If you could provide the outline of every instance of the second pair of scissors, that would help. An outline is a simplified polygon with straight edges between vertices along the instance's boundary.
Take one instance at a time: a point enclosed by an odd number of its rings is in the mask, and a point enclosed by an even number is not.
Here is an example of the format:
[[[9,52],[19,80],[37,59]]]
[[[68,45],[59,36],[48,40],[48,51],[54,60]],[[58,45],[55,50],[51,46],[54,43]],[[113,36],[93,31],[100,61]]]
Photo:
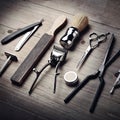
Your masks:
[[[100,43],[105,41],[107,38],[107,37],[110,33],[109,32],[105,34],[102,34],[98,35],[98,34],[94,32],[95,33],[91,33],[89,36],[89,45],[83,55],[79,62],[78,61],[77,67],[78,69],[82,67],[83,64],[88,57],[92,51],[93,50],[97,47],[98,47]]]

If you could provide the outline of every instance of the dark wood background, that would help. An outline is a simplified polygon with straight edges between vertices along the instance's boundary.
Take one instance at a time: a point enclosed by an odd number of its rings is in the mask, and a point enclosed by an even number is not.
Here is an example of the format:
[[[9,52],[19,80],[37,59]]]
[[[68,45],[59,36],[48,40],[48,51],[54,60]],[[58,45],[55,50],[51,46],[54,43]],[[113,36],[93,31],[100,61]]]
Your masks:
[[[19,62],[13,62],[0,79],[0,120],[64,120],[115,120],[120,120],[120,91],[118,88],[113,95],[110,95],[109,92],[115,80],[114,74],[120,68],[119,59],[115,62],[108,68],[106,73],[104,77],[106,83],[103,91],[96,108],[94,114],[89,113],[89,108],[95,94],[97,87],[99,84],[99,80],[93,80],[82,89],[82,91],[77,94],[70,103],[66,105],[63,100],[73,89],[72,87],[67,87],[63,79],[65,72],[72,70],[76,70],[75,66],[76,66],[83,53],[87,47],[89,42],[88,39],[90,33],[95,32],[99,34],[109,32],[114,33],[116,38],[116,43],[112,55],[118,51],[120,47],[120,0],[0,0],[0,39],[1,39],[13,32],[28,25],[38,21],[44,18],[44,23],[34,35],[27,43],[19,53],[14,51],[15,46],[18,42],[22,36],[18,38],[10,43],[4,46],[0,44],[0,68],[7,58],[4,54],[5,51],[14,54],[18,57]],[[54,70],[53,68],[49,68],[45,70],[40,79],[40,81],[36,88],[33,92],[31,96],[29,96],[28,91],[35,77],[35,73],[31,73],[28,77],[25,83],[22,87],[17,87],[11,84],[10,78],[28,54],[38,41],[42,35],[48,31],[57,17],[61,15],[65,15],[68,20],[68,25],[56,36],[55,44],[59,44],[59,40],[69,26],[73,15],[79,13],[87,15],[89,19],[89,30],[83,35],[81,34],[80,40],[73,51],[69,51],[66,64],[60,68],[60,74],[61,73],[58,77],[56,94],[53,94],[53,88]],[[90,74],[95,72],[103,60],[108,43],[108,40],[93,51],[87,61],[84,65],[81,70],[78,71],[78,76],[80,80],[84,79],[86,75]],[[38,64],[37,67],[39,69],[46,63],[49,57],[52,47],[52,45],[49,50]]]

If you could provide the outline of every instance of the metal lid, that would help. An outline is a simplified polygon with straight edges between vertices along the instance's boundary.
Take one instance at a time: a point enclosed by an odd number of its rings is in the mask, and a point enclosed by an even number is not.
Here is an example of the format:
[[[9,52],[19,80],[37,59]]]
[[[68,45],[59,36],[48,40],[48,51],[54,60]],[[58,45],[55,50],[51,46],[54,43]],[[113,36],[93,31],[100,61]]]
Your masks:
[[[78,78],[77,74],[73,71],[69,71],[65,73],[64,78],[65,81],[68,86],[73,86],[77,84],[78,82]]]

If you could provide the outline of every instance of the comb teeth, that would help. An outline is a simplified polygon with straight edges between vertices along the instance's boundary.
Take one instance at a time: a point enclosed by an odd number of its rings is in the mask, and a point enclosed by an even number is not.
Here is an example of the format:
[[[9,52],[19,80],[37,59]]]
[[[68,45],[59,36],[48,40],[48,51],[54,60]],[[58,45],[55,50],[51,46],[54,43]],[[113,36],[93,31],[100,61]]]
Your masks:
[[[88,17],[84,15],[78,14],[77,14],[73,17],[72,26],[76,28],[80,31],[80,32],[87,27],[88,23]]]

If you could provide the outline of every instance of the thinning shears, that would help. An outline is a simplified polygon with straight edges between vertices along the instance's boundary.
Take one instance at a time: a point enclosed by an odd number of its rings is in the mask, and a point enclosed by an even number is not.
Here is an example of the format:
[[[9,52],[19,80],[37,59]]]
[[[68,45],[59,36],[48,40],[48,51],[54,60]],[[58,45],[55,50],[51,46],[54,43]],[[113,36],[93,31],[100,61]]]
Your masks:
[[[77,67],[78,69],[82,67],[83,64],[86,60],[90,54],[95,48],[99,46],[100,43],[104,42],[107,38],[107,37],[110,33],[109,32],[105,34],[102,34],[98,35],[98,34],[94,32],[90,34],[89,37],[89,45],[83,55],[79,62],[78,61]]]
[[[86,76],[86,77],[73,91],[65,98],[64,102],[67,103],[83,88],[90,80],[95,79],[98,77],[100,82],[100,83],[97,90],[94,98],[89,111],[92,113],[93,113],[97,104],[97,102],[101,94],[105,84],[104,78],[103,78],[106,68],[108,68],[110,64],[114,62],[120,55],[120,49],[110,60],[110,56],[114,43],[115,39],[114,38],[114,34],[112,34],[107,50],[104,58],[103,62],[97,71],[93,74]]]

